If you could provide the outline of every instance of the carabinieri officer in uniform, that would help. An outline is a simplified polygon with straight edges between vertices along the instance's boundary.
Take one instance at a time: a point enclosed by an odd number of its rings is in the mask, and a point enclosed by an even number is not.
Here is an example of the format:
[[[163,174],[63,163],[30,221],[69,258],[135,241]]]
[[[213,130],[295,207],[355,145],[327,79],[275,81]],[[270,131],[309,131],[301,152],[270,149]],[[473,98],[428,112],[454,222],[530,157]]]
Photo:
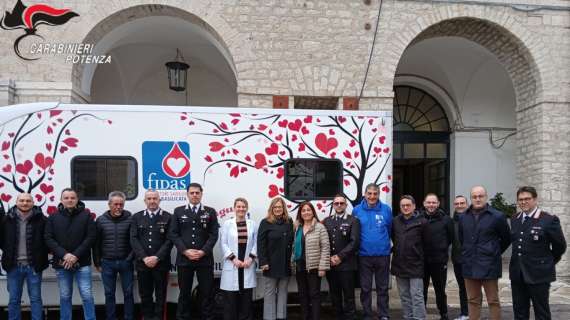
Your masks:
[[[332,302],[336,310],[336,318],[340,320],[351,320],[355,318],[356,309],[355,306],[355,273],[357,269],[357,254],[360,244],[360,223],[358,219],[346,212],[347,205],[347,201],[344,196],[339,194],[334,197],[333,202],[334,214],[323,220],[323,224],[327,230],[329,236],[330,250],[331,270],[327,272],[327,276]]]
[[[522,211],[511,219],[512,253],[509,270],[512,290],[513,308],[515,319],[529,319],[530,301],[533,304],[535,319],[539,320],[552,319],[549,307],[549,293],[550,283],[556,280],[555,265],[560,260],[566,249],[566,242],[561,228],[559,219],[555,216],[541,210],[537,205],[537,193],[534,187],[525,186],[518,189],[517,194],[518,205]]]
[[[144,197],[146,209],[136,213],[132,218],[131,233],[131,244],[135,257],[135,264],[141,301],[141,311],[144,319],[168,319],[166,312],[166,297],[169,273],[171,266],[171,258],[172,242],[168,239],[167,234],[172,215],[168,212],[160,209],[160,196],[158,192],[154,190],[147,190]],[[153,299],[153,293],[156,298],[156,300]]]
[[[203,192],[202,186],[196,182],[188,185],[187,194],[189,201],[187,205],[175,208],[169,231],[169,237],[178,250],[177,261],[178,280],[180,291],[178,302],[176,319],[190,319],[190,305],[194,273],[197,277],[199,294],[201,301],[201,319],[208,320],[214,319],[213,306],[213,292],[214,280],[213,269],[214,265],[213,250],[217,240],[219,227],[216,210],[201,203]]]

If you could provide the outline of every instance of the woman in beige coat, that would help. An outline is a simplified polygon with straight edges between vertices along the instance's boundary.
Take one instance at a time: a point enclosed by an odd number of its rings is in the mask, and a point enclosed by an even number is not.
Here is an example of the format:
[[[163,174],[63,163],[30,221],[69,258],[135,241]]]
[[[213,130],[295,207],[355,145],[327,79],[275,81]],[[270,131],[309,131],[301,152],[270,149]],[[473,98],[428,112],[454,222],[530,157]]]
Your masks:
[[[295,234],[293,255],[295,264],[296,277],[303,319],[307,320],[311,319],[316,320],[320,319],[320,289],[321,279],[330,268],[330,258],[329,239],[326,229],[319,221],[314,206],[309,202],[303,202],[299,207],[295,224]]]

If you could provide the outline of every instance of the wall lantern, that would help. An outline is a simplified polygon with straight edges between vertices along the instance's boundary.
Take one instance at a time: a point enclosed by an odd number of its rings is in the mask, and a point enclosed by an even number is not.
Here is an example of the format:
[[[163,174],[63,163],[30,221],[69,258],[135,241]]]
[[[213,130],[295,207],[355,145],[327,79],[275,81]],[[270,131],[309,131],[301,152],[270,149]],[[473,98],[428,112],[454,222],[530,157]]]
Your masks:
[[[185,91],[187,88],[187,73],[189,66],[185,61],[179,49],[176,49],[176,55],[175,60],[165,63],[165,65],[167,68],[169,84],[169,89],[176,91]]]

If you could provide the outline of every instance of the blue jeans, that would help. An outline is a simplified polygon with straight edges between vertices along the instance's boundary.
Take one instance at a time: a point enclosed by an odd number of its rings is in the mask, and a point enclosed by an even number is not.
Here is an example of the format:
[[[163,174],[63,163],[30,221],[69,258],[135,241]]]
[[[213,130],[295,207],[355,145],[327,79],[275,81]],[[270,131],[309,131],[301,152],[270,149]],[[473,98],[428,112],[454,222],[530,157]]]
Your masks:
[[[111,320],[117,319],[116,314],[116,301],[115,297],[116,289],[117,275],[120,276],[124,300],[124,320],[132,320],[134,311],[134,299],[133,295],[134,269],[132,261],[128,260],[113,260],[101,259],[101,266],[102,269],[101,274],[105,292],[105,299],[106,319]]]
[[[60,320],[72,320],[72,304],[73,282],[73,278],[75,278],[83,304],[84,320],[96,320],[94,302],[92,291],[91,266],[85,266],[75,270],[56,269],[57,276],[60,296]]]
[[[32,266],[16,266],[7,273],[7,286],[9,294],[8,317],[9,320],[21,320],[21,297],[22,297],[24,281],[26,281],[27,288],[31,306],[31,314],[32,320],[41,320],[43,316],[42,311],[43,307],[42,303],[41,292],[42,272],[36,273]]]

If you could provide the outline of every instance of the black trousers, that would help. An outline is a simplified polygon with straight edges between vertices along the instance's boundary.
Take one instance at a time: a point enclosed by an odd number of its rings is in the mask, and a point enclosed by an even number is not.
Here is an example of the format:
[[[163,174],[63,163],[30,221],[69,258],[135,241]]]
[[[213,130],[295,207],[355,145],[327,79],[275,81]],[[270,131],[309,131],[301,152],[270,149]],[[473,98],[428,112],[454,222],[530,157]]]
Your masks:
[[[168,270],[149,269],[144,271],[137,271],[138,284],[139,288],[139,293],[141,301],[141,311],[144,320],[158,319],[162,319],[164,320],[168,318],[166,312],[166,297],[169,272]],[[154,294],[155,300],[153,297]]]
[[[359,265],[361,292],[360,297],[364,312],[364,320],[370,320],[374,318],[374,314],[372,308],[372,282],[374,277],[377,294],[377,304],[379,317],[389,318],[389,295],[388,291],[389,283],[389,278],[390,256],[361,256],[359,259]]]
[[[549,305],[549,295],[550,283],[536,284],[527,284],[523,282],[519,282],[511,281],[511,285],[513,302],[513,307],[514,315],[516,320],[528,320],[530,316],[530,303],[532,302],[534,313],[534,318],[537,320],[551,320],[551,315]]]
[[[354,271],[327,271],[327,278],[329,285],[329,291],[331,298],[332,305],[335,307],[336,313],[336,318],[339,320],[353,320],[355,317],[355,283],[354,279],[355,273]]]
[[[320,320],[320,289],[321,279],[315,269],[309,272],[303,271],[297,271],[296,277],[302,314],[302,319],[307,320]]]
[[[252,314],[251,310],[252,306],[252,295],[253,289],[243,289],[239,291],[224,291],[225,302],[224,307],[224,320],[252,320]]]
[[[465,282],[462,273],[462,264],[460,263],[454,263],[453,265],[455,277],[458,285],[460,302],[461,315],[466,316],[468,316],[468,306],[467,295],[465,286]]]
[[[178,266],[178,282],[180,291],[179,295],[176,318],[179,320],[187,320],[191,319],[191,298],[194,274],[196,274],[198,282],[198,290],[201,309],[201,315],[200,319],[205,320],[214,320],[213,303],[213,287],[214,283],[213,266],[201,267]]]
[[[430,280],[432,281],[436,297],[436,304],[441,316],[447,315],[448,310],[447,301],[447,297],[445,291],[447,276],[447,264],[430,264],[426,263],[424,270],[424,300],[426,307],[427,305],[428,291]]]

